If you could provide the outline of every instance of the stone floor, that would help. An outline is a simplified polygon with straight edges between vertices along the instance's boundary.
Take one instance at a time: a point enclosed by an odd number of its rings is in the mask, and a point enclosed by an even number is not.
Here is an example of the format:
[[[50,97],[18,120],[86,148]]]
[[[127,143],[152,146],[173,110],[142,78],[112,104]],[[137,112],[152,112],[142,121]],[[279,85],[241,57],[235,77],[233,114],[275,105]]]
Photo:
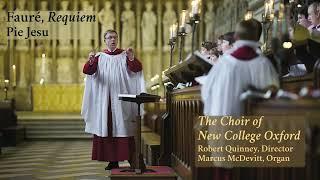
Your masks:
[[[61,140],[57,141],[53,140],[47,141],[26,141],[15,147],[2,148],[2,153],[0,156],[0,179],[30,180],[37,179],[75,180],[80,180],[107,179],[107,174],[104,169],[107,163],[95,161],[91,160],[91,152],[92,144],[90,140]],[[124,162],[119,164],[122,166],[127,166],[128,162]]]

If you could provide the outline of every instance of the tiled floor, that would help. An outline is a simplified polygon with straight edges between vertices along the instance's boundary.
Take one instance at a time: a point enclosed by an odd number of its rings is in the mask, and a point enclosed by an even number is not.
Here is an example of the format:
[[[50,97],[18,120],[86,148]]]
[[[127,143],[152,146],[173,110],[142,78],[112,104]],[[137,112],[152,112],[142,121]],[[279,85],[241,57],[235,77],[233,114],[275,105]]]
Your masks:
[[[91,154],[92,142],[89,140],[69,140],[63,141],[61,140],[57,141],[51,140],[49,141],[27,141],[20,144],[16,147],[3,148],[0,157],[0,179],[21,179],[25,180],[42,179],[75,180],[74,179],[80,180],[106,179],[107,174],[104,169],[107,164],[106,162],[91,161]],[[129,165],[124,162],[119,165],[124,166]]]

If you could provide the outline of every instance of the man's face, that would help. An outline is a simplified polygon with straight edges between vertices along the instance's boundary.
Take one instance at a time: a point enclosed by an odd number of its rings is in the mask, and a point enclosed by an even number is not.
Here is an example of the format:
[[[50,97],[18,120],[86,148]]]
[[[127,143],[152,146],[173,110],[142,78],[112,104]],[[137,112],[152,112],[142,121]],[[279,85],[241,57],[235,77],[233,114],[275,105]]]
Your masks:
[[[208,55],[209,53],[207,49],[205,47],[201,47],[201,53],[204,55]]]
[[[320,21],[319,13],[317,13],[314,11],[314,7],[313,6],[309,6],[308,11],[308,19],[312,24],[313,25],[318,25],[318,24]]]
[[[229,42],[230,41],[222,40],[221,48],[223,53],[224,53],[228,50],[232,48],[232,44],[231,46]]]
[[[222,40],[218,39],[217,42],[217,49],[218,51],[222,51],[221,44],[222,46]]]
[[[298,18],[297,22],[300,23],[306,20],[306,17],[302,14],[298,14]]]
[[[108,49],[112,50],[116,49],[118,41],[118,35],[116,33],[112,32],[111,33],[107,33],[105,37],[105,42]]]
[[[305,17],[306,16],[302,14],[298,14],[298,18],[297,23],[307,28],[309,28],[307,27],[311,25],[311,22]]]

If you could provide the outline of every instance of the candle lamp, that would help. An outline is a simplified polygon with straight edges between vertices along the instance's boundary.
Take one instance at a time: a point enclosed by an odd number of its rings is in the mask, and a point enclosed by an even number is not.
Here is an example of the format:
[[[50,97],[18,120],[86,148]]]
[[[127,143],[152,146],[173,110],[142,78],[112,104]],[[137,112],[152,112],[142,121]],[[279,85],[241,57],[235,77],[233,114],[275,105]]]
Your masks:
[[[194,14],[190,20],[190,24],[192,28],[192,55],[194,52],[195,41],[196,43],[195,38],[195,37],[197,26],[198,25],[200,21],[200,17],[199,14]]]
[[[195,34],[197,27],[198,23],[199,25],[200,19],[200,7],[199,9],[200,3],[202,1],[198,0],[193,0],[191,4],[192,8],[192,14],[191,12],[190,17],[191,15],[189,23],[191,25],[192,29],[192,53],[191,51],[192,55],[194,53],[195,39]]]
[[[170,38],[169,41],[168,45],[170,45],[170,67],[172,67],[173,63],[173,51],[175,46],[176,40],[175,36],[174,38]]]
[[[267,21],[272,21],[274,16],[274,0],[265,0],[265,4],[264,8],[265,8],[264,16]]]
[[[46,54],[44,53],[42,54],[41,65],[41,75],[44,76],[45,72],[46,58]]]
[[[282,66],[283,62],[284,62],[290,61],[290,59],[294,58],[293,52],[291,48],[292,48],[292,43],[289,36],[288,29],[287,21],[287,17],[290,13],[290,11],[289,4],[286,4],[280,3],[279,7],[279,11],[275,12],[273,22],[273,28],[271,46],[272,52],[276,61],[277,65],[277,69],[279,73],[279,77],[280,87],[282,86],[281,82],[282,74]]]
[[[194,0],[191,2],[192,12],[191,12],[193,15],[194,16],[198,14],[200,14],[201,10],[200,6],[201,8],[201,0]]]
[[[41,78],[39,83],[41,84],[39,85],[43,85],[45,81],[43,77]]]
[[[4,88],[5,96],[5,100],[8,100],[8,94],[9,84],[9,80],[7,79],[5,80],[4,81]]]
[[[179,32],[185,32],[185,28],[186,22],[187,11],[186,10],[182,10],[180,23]]]
[[[173,52],[175,45],[177,37],[177,26],[178,26],[177,24],[173,24],[170,28],[170,37],[168,45],[170,45],[170,65],[168,66],[172,67],[173,63]]]
[[[265,45],[265,49],[266,51],[270,50],[270,40],[269,33],[273,23],[275,14],[274,9],[274,0],[265,0],[265,5],[264,7],[265,11],[262,15],[263,34],[263,38]]]
[[[40,72],[41,76],[40,81],[40,85],[43,85],[45,80],[46,68],[46,54],[44,53],[42,53],[41,67]]]
[[[14,65],[12,65],[12,77],[13,75],[12,80],[12,86],[15,90],[16,84],[16,66]]]
[[[180,41],[179,52],[179,63],[183,62],[182,61],[183,56],[182,52],[184,47],[184,42],[186,34],[187,35],[184,27],[183,29],[180,29],[182,30],[178,32],[178,36],[180,37]]]
[[[281,47],[280,46],[280,41],[278,37],[278,12],[275,13],[274,21],[272,23],[272,34],[271,47],[271,51],[273,54],[276,61],[276,67],[279,72],[279,82],[281,82],[281,58],[279,56],[279,51]]]
[[[171,25],[170,28],[170,39],[178,37],[177,36],[177,28],[178,26],[176,22],[175,24]]]
[[[180,38],[179,54],[179,63],[183,62],[182,61],[182,53],[184,45],[185,36],[187,35],[185,27],[186,23],[186,18],[187,12],[186,10],[182,10],[181,17],[181,22],[177,36],[181,37]]]

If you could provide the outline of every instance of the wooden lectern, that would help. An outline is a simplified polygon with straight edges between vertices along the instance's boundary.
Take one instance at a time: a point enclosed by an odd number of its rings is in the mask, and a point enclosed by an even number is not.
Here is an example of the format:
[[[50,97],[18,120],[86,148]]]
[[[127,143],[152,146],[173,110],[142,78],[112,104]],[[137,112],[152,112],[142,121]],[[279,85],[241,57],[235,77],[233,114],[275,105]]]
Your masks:
[[[154,172],[154,170],[148,169],[146,168],[141,151],[141,116],[140,105],[144,103],[154,102],[158,102],[160,100],[160,96],[143,93],[142,93],[138,95],[124,94],[118,94],[119,100],[137,103],[138,107],[138,114],[136,119],[137,126],[136,131],[135,142],[136,148],[135,169],[122,170],[125,171],[133,171],[137,173],[135,174],[141,174],[145,172]]]

